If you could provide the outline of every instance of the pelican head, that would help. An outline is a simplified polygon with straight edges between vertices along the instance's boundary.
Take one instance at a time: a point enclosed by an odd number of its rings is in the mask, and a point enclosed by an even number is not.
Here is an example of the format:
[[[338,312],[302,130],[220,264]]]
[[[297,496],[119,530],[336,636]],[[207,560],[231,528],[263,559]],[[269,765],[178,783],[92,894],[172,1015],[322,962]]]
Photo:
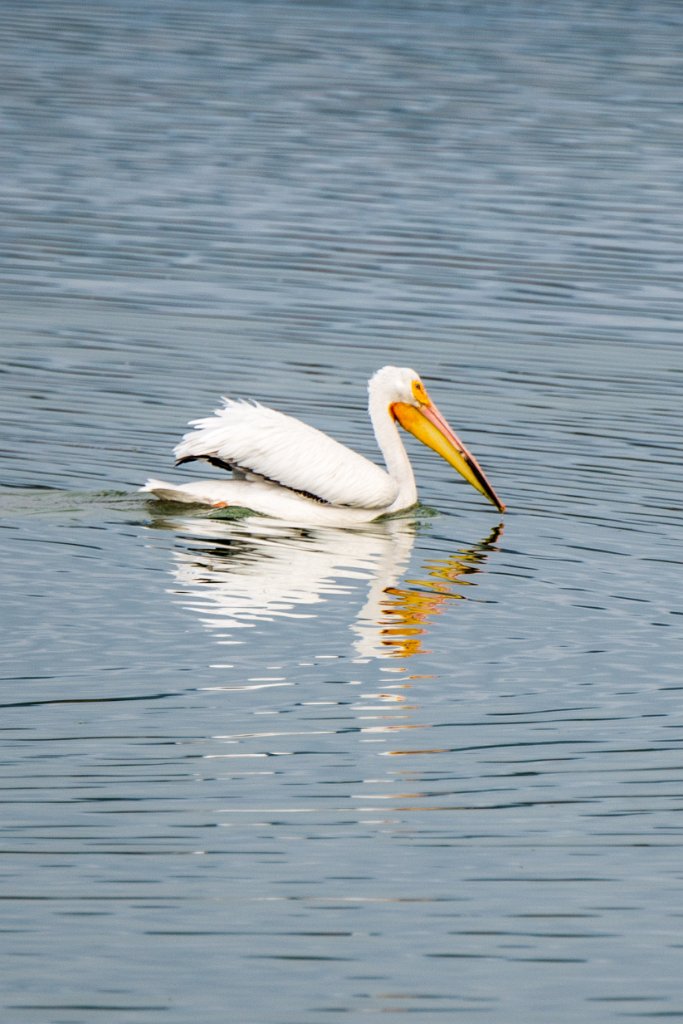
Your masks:
[[[452,429],[429,396],[425,386],[417,373],[413,369],[385,366],[372,377],[369,387],[372,402],[375,398],[384,404],[392,419],[437,453],[455,469],[477,490],[502,512],[505,508],[476,460]]]

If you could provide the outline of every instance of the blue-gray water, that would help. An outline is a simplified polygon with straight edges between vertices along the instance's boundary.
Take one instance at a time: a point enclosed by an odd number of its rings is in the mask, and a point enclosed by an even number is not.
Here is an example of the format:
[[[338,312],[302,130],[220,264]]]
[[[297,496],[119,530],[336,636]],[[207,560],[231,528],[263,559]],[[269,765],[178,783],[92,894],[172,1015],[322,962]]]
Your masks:
[[[679,3],[270,2],[68,0],[31,4],[4,0],[0,57],[1,404],[2,814],[0,821],[0,1017],[13,1024],[223,1024],[299,1024],[400,1016],[507,1024],[683,1020],[683,469],[681,464],[683,217],[683,10]],[[415,366],[510,508],[504,520],[432,454],[411,443],[424,509],[419,516],[350,533],[212,521],[148,503],[135,491],[148,474],[190,480],[202,470],[174,471],[170,451],[190,418],[210,412],[221,393],[256,397],[318,425],[369,455],[375,451],[365,413],[365,379],[385,362]]]

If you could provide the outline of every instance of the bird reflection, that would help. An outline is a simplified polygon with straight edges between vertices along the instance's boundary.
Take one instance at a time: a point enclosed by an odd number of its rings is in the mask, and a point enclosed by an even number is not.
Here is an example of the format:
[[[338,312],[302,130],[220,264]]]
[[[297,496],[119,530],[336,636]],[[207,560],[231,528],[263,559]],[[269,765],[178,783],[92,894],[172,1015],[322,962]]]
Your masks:
[[[325,610],[321,607],[339,595],[355,596],[362,587],[366,592],[365,602],[350,623],[356,659],[407,658],[423,653],[431,619],[444,611],[453,600],[462,600],[497,543],[502,531],[502,523],[480,542],[457,550],[447,556],[426,560],[416,578],[406,578],[419,524],[413,519],[392,519],[351,531],[293,527],[267,519],[223,520],[185,517],[153,519],[152,526],[176,530],[183,545],[173,552],[174,592],[185,607],[196,613],[220,644],[240,643],[240,631],[280,619],[294,620],[304,629],[306,619],[324,620]]]
[[[425,561],[419,578],[406,579],[401,586],[385,586],[383,597],[378,600],[379,614],[377,624],[382,645],[389,656],[407,657],[424,652],[423,640],[428,630],[429,620],[443,612],[451,600],[466,600],[465,589],[475,582],[466,578],[480,572],[491,551],[496,550],[496,543],[503,530],[502,523],[477,545],[463,548],[444,558]]]

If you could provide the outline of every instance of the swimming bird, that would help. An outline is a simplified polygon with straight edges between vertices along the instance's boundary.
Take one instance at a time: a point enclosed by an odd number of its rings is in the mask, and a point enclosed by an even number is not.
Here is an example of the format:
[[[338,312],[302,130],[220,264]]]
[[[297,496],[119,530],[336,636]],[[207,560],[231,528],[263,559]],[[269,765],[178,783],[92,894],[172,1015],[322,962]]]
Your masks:
[[[476,460],[441,415],[415,370],[387,365],[375,373],[368,383],[370,420],[386,465],[386,470],[300,420],[259,404],[225,398],[214,416],[190,422],[195,429],[186,434],[174,450],[177,466],[200,459],[233,472],[233,480],[211,479],[179,485],[150,478],[141,489],[161,499],[208,505],[218,509],[233,506],[300,525],[351,526],[408,510],[417,503],[417,491],[412,467],[398,429],[399,424],[440,455],[502,513],[505,508]]]

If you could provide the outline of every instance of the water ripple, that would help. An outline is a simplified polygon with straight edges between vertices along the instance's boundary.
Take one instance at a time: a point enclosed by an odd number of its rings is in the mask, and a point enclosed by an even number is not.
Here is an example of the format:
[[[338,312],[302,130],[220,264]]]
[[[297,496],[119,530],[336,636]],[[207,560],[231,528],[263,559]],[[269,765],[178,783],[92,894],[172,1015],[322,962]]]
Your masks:
[[[680,729],[682,468],[680,459],[681,11],[676,3],[547,4],[333,3],[88,2],[30,5],[3,4],[0,294],[3,298],[1,554],[3,763],[0,849],[5,1017],[87,1023],[91,1020],[297,1022],[334,1014],[430,1014],[532,1024],[679,1014],[681,787]],[[190,419],[212,410],[222,394],[253,397],[306,419],[374,458],[364,382],[383,363],[414,366],[510,505],[504,528],[447,466],[410,444],[423,504],[416,518],[356,532],[296,531],[205,519],[145,502],[136,490],[150,473],[173,473],[171,449]]]

